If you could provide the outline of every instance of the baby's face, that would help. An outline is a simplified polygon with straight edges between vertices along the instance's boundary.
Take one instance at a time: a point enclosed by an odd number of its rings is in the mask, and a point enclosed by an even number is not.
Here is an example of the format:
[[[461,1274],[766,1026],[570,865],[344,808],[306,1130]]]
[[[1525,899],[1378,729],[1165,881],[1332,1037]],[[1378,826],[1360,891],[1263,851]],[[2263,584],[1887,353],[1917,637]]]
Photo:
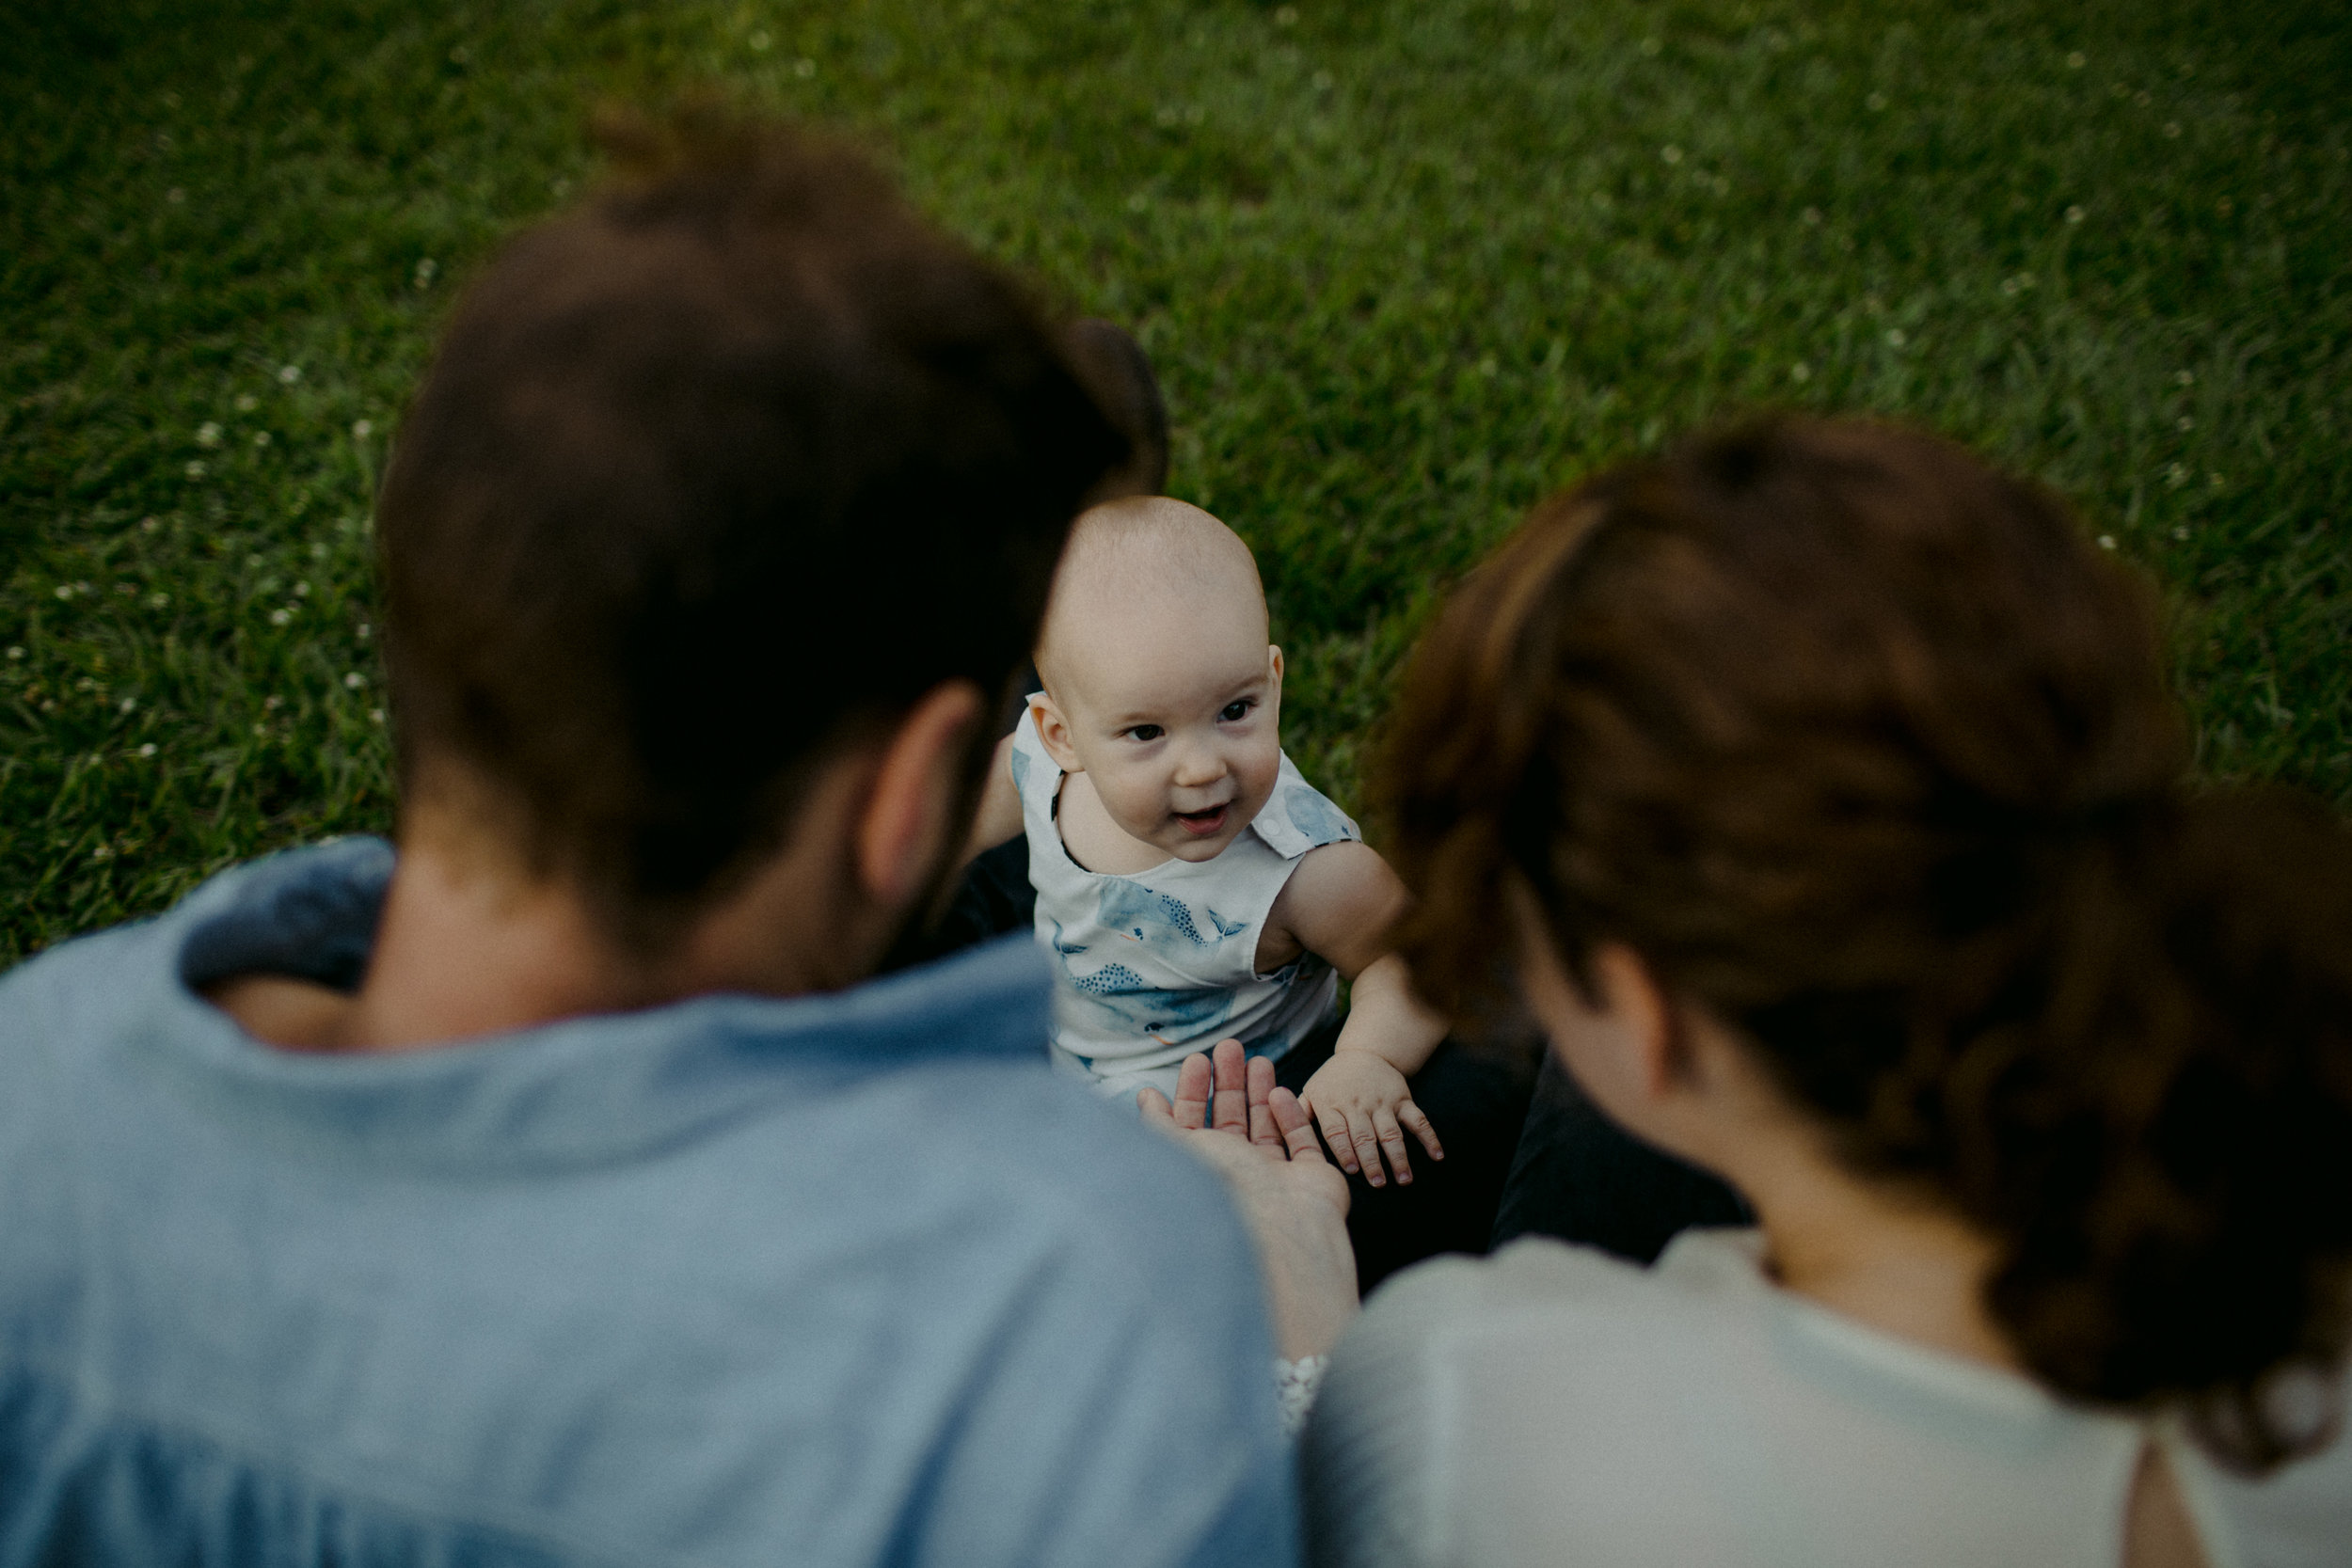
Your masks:
[[[1074,648],[1062,710],[1072,749],[1111,819],[1129,835],[1183,861],[1205,861],[1220,853],[1254,818],[1275,790],[1280,759],[1279,719],[1282,664],[1280,651],[1264,641],[1263,611],[1253,603],[1195,602],[1184,607],[1136,605],[1089,627],[1084,651]]]

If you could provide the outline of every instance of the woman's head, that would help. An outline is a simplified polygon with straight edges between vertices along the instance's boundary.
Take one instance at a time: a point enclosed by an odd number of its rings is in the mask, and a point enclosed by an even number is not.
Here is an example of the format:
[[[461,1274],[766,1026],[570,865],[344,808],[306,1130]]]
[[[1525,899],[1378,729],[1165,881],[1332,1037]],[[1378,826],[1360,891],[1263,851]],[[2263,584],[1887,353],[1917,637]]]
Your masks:
[[[1936,1193],[1996,1243],[1987,1304],[2027,1364],[2061,1392],[2115,1402],[2195,1397],[2255,1463],[2292,1445],[2259,1396],[2269,1373],[2340,1351],[2352,1230],[2352,847],[2326,815],[2276,797],[2190,795],[2182,784],[2188,756],[2148,594],[2089,544],[2057,501],[1928,436],[1861,423],[1771,422],[1697,442],[1665,461],[1621,467],[1552,502],[1459,594],[1418,656],[1390,749],[1388,790],[1401,867],[1422,901],[1403,938],[1425,990],[1453,1006],[1495,985],[1513,895],[1532,910],[1565,972],[1587,985],[1605,944],[1630,947],[1667,994],[1727,1025],[1851,1170]]]

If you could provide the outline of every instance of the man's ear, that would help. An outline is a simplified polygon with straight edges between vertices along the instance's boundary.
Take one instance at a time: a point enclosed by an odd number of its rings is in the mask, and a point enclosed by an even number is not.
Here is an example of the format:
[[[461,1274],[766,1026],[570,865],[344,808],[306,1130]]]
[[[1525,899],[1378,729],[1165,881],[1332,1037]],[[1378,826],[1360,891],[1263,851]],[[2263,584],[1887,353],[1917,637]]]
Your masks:
[[[857,875],[866,893],[879,903],[896,909],[919,896],[931,885],[940,862],[966,825],[955,819],[961,798],[967,738],[986,705],[978,689],[967,681],[949,681],[929,692],[902,720],[882,749],[853,831]]]
[[[1048,692],[1040,691],[1030,695],[1029,704],[1041,743],[1049,755],[1065,774],[1086,771],[1072,742],[1071,726],[1065,715]]]

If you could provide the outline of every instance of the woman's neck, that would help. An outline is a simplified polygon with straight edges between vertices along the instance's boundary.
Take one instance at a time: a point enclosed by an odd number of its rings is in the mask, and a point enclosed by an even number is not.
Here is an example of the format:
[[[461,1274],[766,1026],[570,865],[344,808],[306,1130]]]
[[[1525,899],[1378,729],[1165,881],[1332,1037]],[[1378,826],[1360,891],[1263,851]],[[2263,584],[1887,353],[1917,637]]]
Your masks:
[[[1767,1241],[1767,1264],[1779,1285],[1858,1322],[1896,1336],[2008,1370],[2023,1368],[1985,1306],[1982,1286],[1998,1255],[1995,1242],[1933,1201],[1848,1174],[1805,1130],[1790,1127],[1750,1145],[1724,1172],[1754,1204]]]

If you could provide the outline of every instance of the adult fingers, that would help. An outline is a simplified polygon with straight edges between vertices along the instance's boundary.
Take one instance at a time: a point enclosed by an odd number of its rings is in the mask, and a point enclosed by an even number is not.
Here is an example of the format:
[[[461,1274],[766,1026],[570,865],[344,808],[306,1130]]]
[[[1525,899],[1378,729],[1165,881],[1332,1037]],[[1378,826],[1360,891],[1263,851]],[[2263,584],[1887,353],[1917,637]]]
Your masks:
[[[1353,1175],[1359,1172],[1359,1164],[1346,1117],[1338,1110],[1319,1107],[1315,1113],[1324,1142],[1329,1150],[1332,1158],[1343,1169]]]
[[[1323,1153],[1309,1112],[1291,1090],[1278,1086],[1269,1094],[1268,1112],[1292,1159],[1323,1159]]]
[[[1243,1048],[1239,1040],[1230,1038],[1217,1042],[1213,1053],[1215,1086],[1212,1101],[1212,1126],[1218,1131],[1229,1131],[1247,1135],[1248,1129],[1247,1100],[1247,1066]]]
[[[1395,1117],[1384,1107],[1375,1110],[1373,1118],[1377,1141],[1399,1185],[1408,1184],[1413,1180],[1404,1134]]]
[[[1408,1100],[1398,1108],[1397,1116],[1400,1122],[1417,1137],[1433,1160],[1443,1160],[1444,1153],[1434,1127],[1427,1117],[1416,1103]]]
[[[1284,1141],[1271,1113],[1270,1098],[1275,1085],[1275,1070],[1272,1061],[1259,1056],[1248,1062],[1247,1094],[1250,1138],[1253,1143],[1279,1148]]]
[[[1180,1064],[1175,1102],[1172,1115],[1175,1125],[1189,1130],[1198,1130],[1204,1124],[1211,1090],[1211,1069],[1208,1057],[1196,1053],[1187,1057]]]

